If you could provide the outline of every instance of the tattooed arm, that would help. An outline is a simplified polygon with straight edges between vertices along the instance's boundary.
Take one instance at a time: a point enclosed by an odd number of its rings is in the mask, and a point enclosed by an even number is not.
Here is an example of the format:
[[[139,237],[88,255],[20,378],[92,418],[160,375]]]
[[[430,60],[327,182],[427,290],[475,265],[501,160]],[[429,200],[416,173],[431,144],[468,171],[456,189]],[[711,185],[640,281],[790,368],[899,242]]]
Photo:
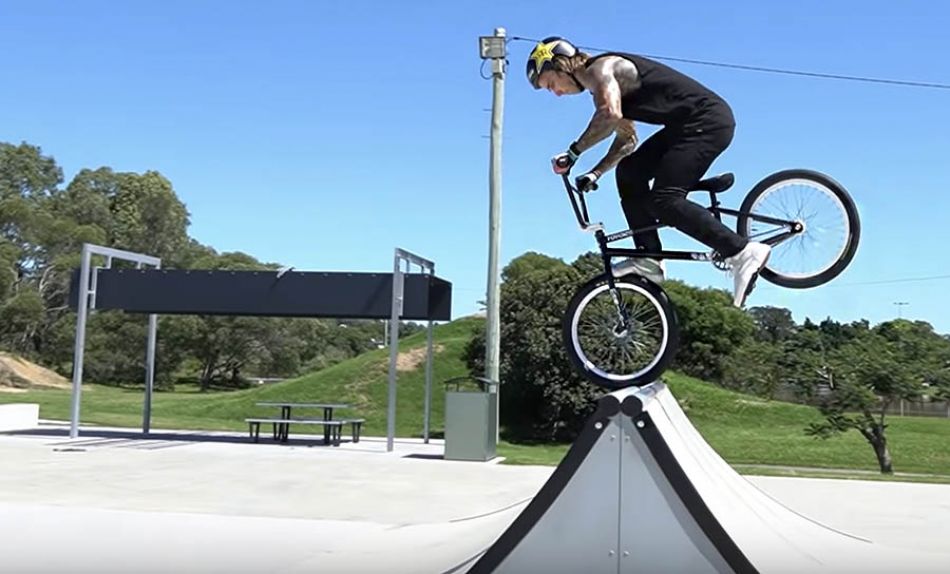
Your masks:
[[[616,136],[606,155],[592,170],[599,176],[618,165],[619,161],[634,151],[638,142],[637,136],[633,121],[624,118],[622,114],[622,95],[624,90],[629,91],[639,87],[639,76],[636,68],[630,61],[620,58],[609,57],[599,60],[586,70],[585,79],[593,95],[596,111],[585,131],[572,146],[572,151],[579,154],[591,148],[614,132]]]
[[[633,120],[622,119],[615,128],[616,136],[606,155],[591,171],[595,172],[599,177],[616,166],[622,159],[634,151],[638,143],[638,139]]]
[[[591,148],[614,132],[618,123],[623,119],[621,107],[621,92],[620,85],[614,76],[611,68],[604,64],[608,63],[601,60],[586,70],[584,76],[585,82],[592,93],[596,110],[585,131],[573,144],[575,152],[581,153]]]

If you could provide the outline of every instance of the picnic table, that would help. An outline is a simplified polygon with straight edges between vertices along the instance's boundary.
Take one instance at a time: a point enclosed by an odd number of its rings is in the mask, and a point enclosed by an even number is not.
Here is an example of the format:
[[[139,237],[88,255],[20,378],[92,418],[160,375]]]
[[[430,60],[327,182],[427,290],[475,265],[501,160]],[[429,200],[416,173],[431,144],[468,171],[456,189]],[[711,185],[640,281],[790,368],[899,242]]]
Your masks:
[[[289,427],[291,423],[312,424],[321,424],[324,428],[324,440],[326,444],[339,445],[341,427],[347,423],[352,424],[354,442],[359,442],[359,429],[364,419],[333,419],[334,410],[351,408],[349,404],[341,403],[308,403],[286,402],[257,402],[256,406],[271,407],[279,407],[281,411],[280,418],[262,419],[245,419],[250,423],[252,437],[257,438],[254,432],[255,424],[258,435],[260,422],[272,422],[274,426],[274,439],[286,442],[289,437]],[[292,413],[294,408],[299,409],[323,409],[323,418],[293,418]]]
[[[323,420],[332,420],[333,409],[346,409],[350,408],[350,404],[336,403],[304,403],[282,402],[257,402],[256,406],[272,406],[281,408],[281,417],[290,419],[292,408],[324,408],[324,416]]]

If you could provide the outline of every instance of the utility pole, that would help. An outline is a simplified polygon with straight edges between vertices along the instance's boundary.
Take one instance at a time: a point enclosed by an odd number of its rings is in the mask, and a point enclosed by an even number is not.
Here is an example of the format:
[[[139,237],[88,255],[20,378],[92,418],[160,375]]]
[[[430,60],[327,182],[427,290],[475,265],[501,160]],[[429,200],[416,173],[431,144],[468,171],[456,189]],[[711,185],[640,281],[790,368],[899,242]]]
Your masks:
[[[910,302],[894,302],[894,303],[898,308],[898,319],[902,318],[902,307],[910,304],[908,303]]]
[[[499,311],[499,279],[498,260],[501,226],[501,151],[504,96],[504,83],[506,59],[506,32],[504,28],[495,28],[493,36],[484,36],[479,39],[480,55],[483,60],[490,59],[492,68],[493,93],[490,148],[489,179],[490,206],[489,211],[489,251],[486,312],[486,378],[493,382],[496,395],[496,443],[499,437],[500,405],[499,364],[500,336]]]

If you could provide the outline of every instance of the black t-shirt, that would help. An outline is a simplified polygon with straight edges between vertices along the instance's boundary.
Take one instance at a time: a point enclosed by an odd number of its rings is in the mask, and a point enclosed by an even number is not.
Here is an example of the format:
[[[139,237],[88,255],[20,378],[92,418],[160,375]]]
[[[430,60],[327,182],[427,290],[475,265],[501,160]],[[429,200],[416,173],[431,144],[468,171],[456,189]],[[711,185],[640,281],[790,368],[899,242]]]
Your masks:
[[[711,125],[735,125],[735,120],[727,103],[717,94],[694,79],[663,64],[641,56],[617,52],[612,52],[598,55],[589,59],[586,66],[590,66],[595,60],[608,56],[618,56],[631,61],[637,68],[641,85],[631,92],[622,94],[622,112],[625,118],[646,123],[668,126]]]

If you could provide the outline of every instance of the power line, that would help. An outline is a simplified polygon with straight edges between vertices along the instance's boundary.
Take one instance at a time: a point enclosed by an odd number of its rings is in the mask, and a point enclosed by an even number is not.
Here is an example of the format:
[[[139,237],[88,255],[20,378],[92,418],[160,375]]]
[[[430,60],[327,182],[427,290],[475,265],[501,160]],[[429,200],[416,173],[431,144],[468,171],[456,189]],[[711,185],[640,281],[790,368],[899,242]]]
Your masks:
[[[734,69],[797,76],[850,81],[924,88],[950,90],[950,84],[931,82],[925,82],[849,75],[814,72],[730,63],[658,55],[642,54],[646,57],[658,60],[663,60]],[[600,52],[608,52],[612,50],[587,46],[577,46],[584,50]],[[535,39],[513,36],[512,40],[535,42],[540,42]]]
[[[871,285],[890,284],[895,283],[929,281],[934,280],[950,279],[950,275],[933,275],[935,276],[913,277],[892,279],[860,282],[848,283],[843,283],[839,286],[850,286]]]
[[[918,282],[938,280],[945,280],[950,279],[950,275],[932,275],[934,276],[910,277],[889,279],[883,280],[863,281],[857,282],[839,283],[831,282],[821,287],[823,288],[855,287],[900,283]],[[784,288],[774,285],[762,285],[756,289],[769,290],[779,290]]]

